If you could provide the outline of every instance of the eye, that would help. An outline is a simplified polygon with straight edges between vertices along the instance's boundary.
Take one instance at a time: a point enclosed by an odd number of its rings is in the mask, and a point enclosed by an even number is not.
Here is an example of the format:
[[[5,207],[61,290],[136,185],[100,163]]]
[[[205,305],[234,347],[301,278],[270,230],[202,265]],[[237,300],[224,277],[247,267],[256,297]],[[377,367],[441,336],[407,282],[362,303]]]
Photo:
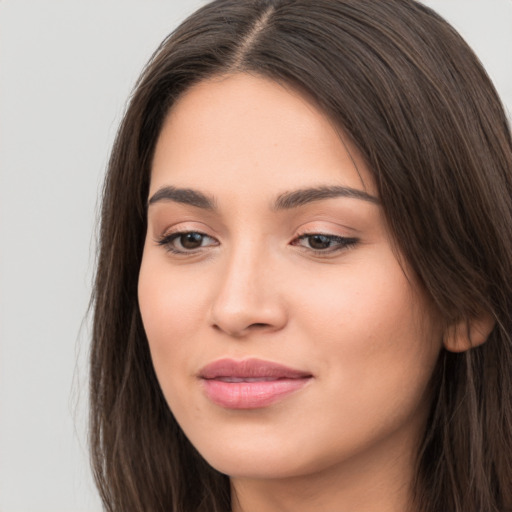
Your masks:
[[[357,238],[343,237],[335,235],[331,235],[318,233],[305,233],[296,238],[292,244],[308,249],[316,253],[331,253],[340,251],[352,247],[357,244],[358,240]]]
[[[194,252],[204,247],[219,245],[218,242],[213,238],[200,232],[189,231],[185,232],[176,232],[165,236],[158,240],[157,241],[158,245],[164,246],[168,251],[177,254],[185,254],[190,252]]]

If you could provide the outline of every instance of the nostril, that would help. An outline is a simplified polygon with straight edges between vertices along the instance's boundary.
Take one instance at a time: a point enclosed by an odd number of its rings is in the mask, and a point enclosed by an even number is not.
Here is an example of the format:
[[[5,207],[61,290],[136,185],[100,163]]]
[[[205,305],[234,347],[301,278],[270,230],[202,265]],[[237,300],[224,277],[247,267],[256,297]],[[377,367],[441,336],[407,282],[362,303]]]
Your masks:
[[[254,323],[250,325],[249,328],[263,328],[268,327],[268,324],[264,323]]]

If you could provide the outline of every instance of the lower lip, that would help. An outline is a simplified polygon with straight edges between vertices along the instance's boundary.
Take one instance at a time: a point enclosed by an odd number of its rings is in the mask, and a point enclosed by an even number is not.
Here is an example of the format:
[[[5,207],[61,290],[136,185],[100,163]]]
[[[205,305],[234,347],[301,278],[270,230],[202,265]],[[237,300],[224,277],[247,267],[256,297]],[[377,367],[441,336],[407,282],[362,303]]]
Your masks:
[[[279,379],[270,381],[245,382],[228,382],[212,379],[203,379],[205,394],[215,404],[228,409],[253,409],[262,408],[273,404],[304,387],[312,378],[283,379]]]

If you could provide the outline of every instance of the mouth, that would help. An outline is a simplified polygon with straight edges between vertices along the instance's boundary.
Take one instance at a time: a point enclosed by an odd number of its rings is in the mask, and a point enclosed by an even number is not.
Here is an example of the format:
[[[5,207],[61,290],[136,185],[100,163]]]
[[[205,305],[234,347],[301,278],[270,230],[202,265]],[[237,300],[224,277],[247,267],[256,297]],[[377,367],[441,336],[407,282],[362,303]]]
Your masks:
[[[266,407],[279,401],[302,388],[311,381],[313,377],[311,373],[291,368],[277,363],[255,359],[248,359],[240,361],[229,359],[220,359],[204,367],[199,374],[206,397],[215,404],[228,409],[254,409]]]

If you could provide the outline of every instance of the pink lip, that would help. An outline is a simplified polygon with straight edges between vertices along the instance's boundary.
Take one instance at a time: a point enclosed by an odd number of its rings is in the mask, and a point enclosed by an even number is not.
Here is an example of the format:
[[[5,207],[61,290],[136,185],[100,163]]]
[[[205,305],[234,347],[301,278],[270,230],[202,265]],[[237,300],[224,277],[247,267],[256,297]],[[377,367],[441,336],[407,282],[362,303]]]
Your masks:
[[[291,368],[272,362],[255,359],[248,359],[240,361],[229,359],[221,359],[205,366],[198,374],[203,383],[205,394],[215,404],[230,409],[253,409],[265,407],[274,403],[305,386],[313,378],[310,373]]]

